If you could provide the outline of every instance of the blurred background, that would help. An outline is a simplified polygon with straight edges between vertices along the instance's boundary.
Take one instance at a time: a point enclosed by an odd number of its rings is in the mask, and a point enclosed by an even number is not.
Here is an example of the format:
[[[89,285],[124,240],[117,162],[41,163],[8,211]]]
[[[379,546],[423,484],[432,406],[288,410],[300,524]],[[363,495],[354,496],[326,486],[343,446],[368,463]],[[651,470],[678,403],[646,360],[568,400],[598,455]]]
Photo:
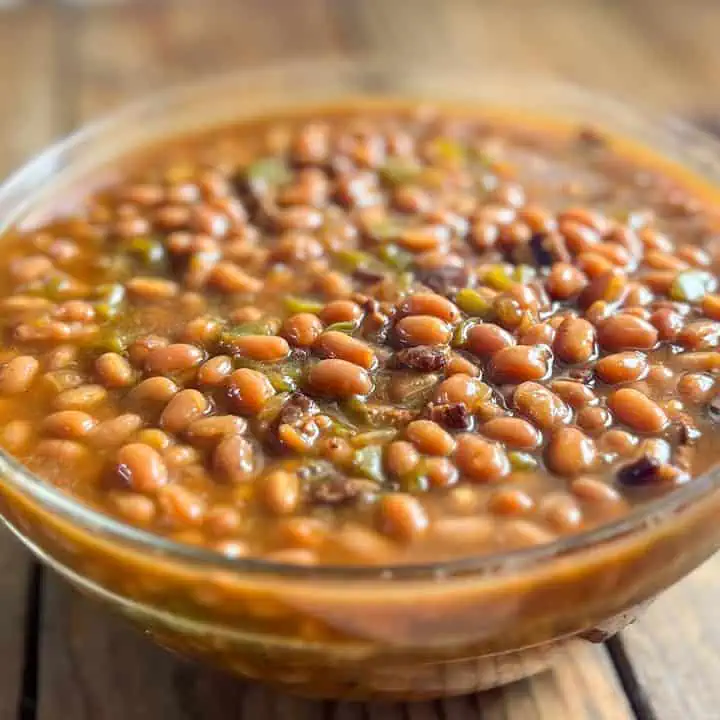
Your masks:
[[[712,124],[720,106],[716,90],[720,80],[720,2],[713,0],[0,0],[0,172],[5,172],[41,146],[84,121],[123,102],[168,84],[215,72],[295,57],[344,56],[367,52],[382,52],[405,58],[419,57],[425,62],[460,62],[476,66],[479,74],[487,68],[552,74],[648,106]]]

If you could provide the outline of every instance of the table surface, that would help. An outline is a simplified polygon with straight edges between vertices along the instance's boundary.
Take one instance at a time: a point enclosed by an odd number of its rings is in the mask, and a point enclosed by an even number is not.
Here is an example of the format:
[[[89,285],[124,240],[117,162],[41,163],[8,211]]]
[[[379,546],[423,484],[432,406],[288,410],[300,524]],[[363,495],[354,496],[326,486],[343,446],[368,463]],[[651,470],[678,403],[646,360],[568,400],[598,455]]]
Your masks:
[[[428,62],[463,62],[481,69],[498,67],[554,75],[709,125],[720,111],[714,84],[720,79],[720,3],[713,0],[566,0],[461,1],[415,0],[0,0],[0,171],[8,171],[46,143],[121,102],[166,84],[217,71],[290,57],[345,56],[369,51]],[[720,625],[715,608],[720,601],[720,557],[709,562],[654,603],[639,622],[605,645],[581,645],[561,657],[553,670],[496,691],[434,703],[396,704],[319,703],[290,698],[186,663],[168,655],[38,566],[4,530],[0,535],[0,720],[218,720],[226,717],[247,720],[611,720],[716,720],[720,713]]]

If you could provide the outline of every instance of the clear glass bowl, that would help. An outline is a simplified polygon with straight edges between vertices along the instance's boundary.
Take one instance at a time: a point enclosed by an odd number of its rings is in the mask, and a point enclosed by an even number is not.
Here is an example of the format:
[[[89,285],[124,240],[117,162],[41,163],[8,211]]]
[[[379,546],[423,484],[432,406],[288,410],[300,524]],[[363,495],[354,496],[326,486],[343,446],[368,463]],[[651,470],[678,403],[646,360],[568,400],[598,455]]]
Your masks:
[[[251,559],[233,560],[140,531],[91,509],[32,475],[10,456],[0,454],[0,512],[9,528],[41,559],[80,588],[128,616],[162,644],[240,674],[313,696],[418,698],[457,694],[506,683],[545,668],[557,649],[611,623],[691,571],[720,546],[720,472],[713,471],[611,524],[534,549],[436,564],[394,567],[298,567]],[[11,224],[32,224],[79,201],[91,185],[106,181],[118,159],[161,140],[282,108],[335,103],[361,97],[421,100],[557,119],[564,123],[592,123],[614,135],[644,145],[711,187],[720,180],[720,145],[680,123],[648,121],[622,107],[575,88],[541,82],[404,68],[379,63],[303,64],[235,74],[163,94],[89,126],[42,153],[0,187],[0,231]]]

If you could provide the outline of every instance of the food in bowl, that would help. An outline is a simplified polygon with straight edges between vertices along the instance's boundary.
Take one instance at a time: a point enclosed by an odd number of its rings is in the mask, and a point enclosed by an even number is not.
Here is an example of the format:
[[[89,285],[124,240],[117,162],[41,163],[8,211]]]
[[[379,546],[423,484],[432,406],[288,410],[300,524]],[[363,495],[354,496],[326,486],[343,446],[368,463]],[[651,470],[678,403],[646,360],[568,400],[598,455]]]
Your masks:
[[[616,613],[650,594],[624,582],[643,564],[666,562],[680,541],[679,523],[665,538],[645,536],[619,549],[602,545],[582,565],[563,558],[541,579],[441,588],[442,564],[542,548],[619,522],[695,481],[715,464],[720,328],[719,245],[717,201],[706,189],[594,126],[565,126],[387,101],[280,113],[159,144],[118,162],[116,178],[85,194],[72,212],[6,231],[1,261],[0,444],[39,478],[82,504],[154,536],[216,555],[223,568],[220,582],[163,580],[162,559],[144,558],[155,586],[138,583],[140,562],[94,546],[93,581],[138,600],[195,616],[175,599],[184,593],[226,623],[240,607],[257,629],[340,649],[351,639],[390,657],[385,682],[407,662],[407,644],[432,647],[415,653],[421,668],[470,659],[480,633],[488,656],[531,647],[590,628],[603,618],[588,610],[584,628],[562,612],[607,585]],[[240,598],[247,560],[299,569],[305,602],[286,587],[254,617]],[[334,686],[326,664],[317,672],[298,647],[297,688],[328,694],[383,693],[382,683],[355,671]],[[373,598],[341,599],[311,573],[332,568],[378,572]],[[431,592],[383,599],[383,568],[424,568],[435,563]],[[476,677],[438,689],[436,679],[389,683],[388,694],[417,695],[463,691],[493,684]],[[693,518],[700,556],[711,547],[709,514]],[[226,659],[220,661],[243,672],[293,685],[287,677]],[[515,632],[488,640],[489,626],[513,618]],[[182,648],[182,632],[163,632],[160,639]],[[667,580],[636,575],[659,589]],[[83,543],[55,529],[65,544]]]

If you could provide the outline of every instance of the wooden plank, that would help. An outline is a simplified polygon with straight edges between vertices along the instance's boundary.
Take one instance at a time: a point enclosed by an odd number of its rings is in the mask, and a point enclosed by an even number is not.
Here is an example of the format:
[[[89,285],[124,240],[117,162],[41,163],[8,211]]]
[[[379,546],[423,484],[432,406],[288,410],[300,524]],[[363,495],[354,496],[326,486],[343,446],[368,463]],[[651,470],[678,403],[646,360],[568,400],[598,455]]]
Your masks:
[[[55,76],[53,69],[54,25],[51,8],[8,3],[0,7],[0,96],[3,100],[0,116],[0,177],[4,176],[48,142],[57,131]],[[31,558],[15,539],[3,527],[0,531],[0,597],[3,603],[0,618],[0,657],[4,658],[0,678],[0,720],[16,719],[18,710],[32,712],[34,687],[27,687],[28,696],[23,703],[21,697],[24,673],[26,632],[26,622],[31,623],[35,619],[26,615],[26,604],[36,589],[30,585]],[[32,672],[27,672],[26,679],[32,680]],[[32,632],[27,632],[27,638],[32,640]],[[30,648],[29,659],[35,648]]]
[[[653,603],[638,622],[623,633],[619,645],[614,648],[628,664],[626,682],[635,691],[638,703],[656,720],[675,720],[679,718],[702,720],[719,717],[720,709],[720,688],[716,680],[720,677],[720,627],[718,620],[717,608],[720,597],[720,556],[716,556]]]

